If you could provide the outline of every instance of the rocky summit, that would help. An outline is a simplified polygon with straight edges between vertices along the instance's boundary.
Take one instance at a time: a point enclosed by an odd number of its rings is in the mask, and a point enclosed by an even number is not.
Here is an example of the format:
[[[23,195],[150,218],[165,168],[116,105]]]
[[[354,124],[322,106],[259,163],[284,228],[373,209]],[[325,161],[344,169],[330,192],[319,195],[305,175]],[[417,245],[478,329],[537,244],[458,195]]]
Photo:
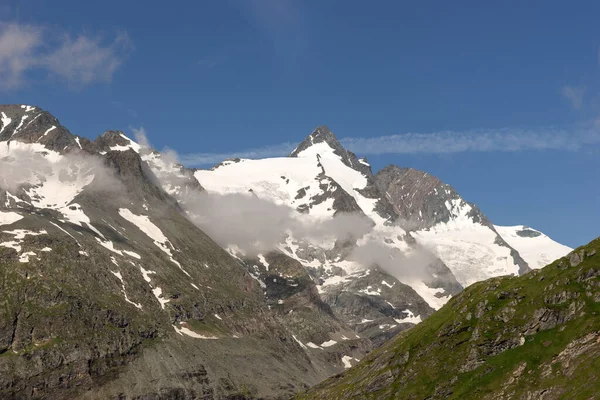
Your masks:
[[[0,398],[35,399],[286,399],[358,364],[306,396],[388,396],[392,388],[418,388],[430,379],[418,374],[430,367],[436,374],[433,398],[461,392],[475,376],[489,376],[489,388],[511,394],[527,377],[545,383],[574,357],[546,359],[551,349],[584,353],[595,339],[559,330],[577,323],[578,332],[593,335],[594,268],[594,247],[581,249],[544,270],[537,269],[572,251],[530,227],[496,227],[475,205],[466,201],[451,187],[424,172],[392,166],[373,174],[368,161],[346,150],[327,127],[318,127],[288,157],[226,160],[208,170],[193,170],[180,165],[172,154],[159,152],[119,131],[106,131],[93,141],[73,134],[48,112],[32,105],[0,105]],[[502,369],[490,361],[522,350],[531,347],[531,357]],[[464,357],[459,366],[442,362],[452,344]],[[353,383],[341,392],[335,385],[348,379]],[[512,381],[497,378],[511,368]],[[441,356],[430,364],[424,353]],[[530,384],[530,394],[543,387]]]

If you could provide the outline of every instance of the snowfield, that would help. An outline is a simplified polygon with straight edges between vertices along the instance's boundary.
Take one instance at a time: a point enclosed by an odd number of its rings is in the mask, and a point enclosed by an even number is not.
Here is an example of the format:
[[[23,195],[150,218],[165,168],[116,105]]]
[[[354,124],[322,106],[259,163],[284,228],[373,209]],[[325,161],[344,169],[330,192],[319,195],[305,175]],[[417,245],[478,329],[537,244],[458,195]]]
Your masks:
[[[511,246],[516,249],[529,265],[532,269],[539,269],[566,255],[574,249],[558,243],[539,231],[533,229],[523,225],[516,226],[495,226],[495,228],[505,241]]]

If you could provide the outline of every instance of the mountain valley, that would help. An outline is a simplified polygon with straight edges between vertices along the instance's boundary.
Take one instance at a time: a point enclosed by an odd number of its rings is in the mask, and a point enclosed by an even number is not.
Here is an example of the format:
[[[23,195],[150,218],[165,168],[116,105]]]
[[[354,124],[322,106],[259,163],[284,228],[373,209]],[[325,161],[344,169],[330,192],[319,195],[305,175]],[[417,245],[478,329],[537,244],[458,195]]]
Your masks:
[[[495,226],[477,206],[466,201],[449,185],[422,171],[392,165],[374,173],[366,160],[345,149],[326,126],[317,127],[288,157],[226,160],[209,169],[187,169],[171,153],[154,151],[144,138],[131,139],[120,131],[107,131],[93,141],[71,134],[52,114],[31,105],[0,105],[0,346],[0,398],[239,399],[286,399],[336,375],[307,393],[306,398],[383,398],[394,395],[386,390],[419,391],[431,383],[415,370],[436,369],[432,399],[465,394],[474,376],[490,376],[488,393],[516,393],[523,372],[535,365],[527,391],[531,394],[555,377],[557,359],[521,360],[527,364],[509,385],[493,360],[513,354],[518,346],[532,347],[555,340],[544,349],[594,351],[596,242],[575,251],[526,226]],[[415,354],[447,350],[446,338],[461,356],[444,367]],[[515,357],[502,363],[513,373]],[[548,399],[568,386],[548,390]],[[465,364],[459,378],[454,365]],[[547,330],[561,338],[549,340]]]

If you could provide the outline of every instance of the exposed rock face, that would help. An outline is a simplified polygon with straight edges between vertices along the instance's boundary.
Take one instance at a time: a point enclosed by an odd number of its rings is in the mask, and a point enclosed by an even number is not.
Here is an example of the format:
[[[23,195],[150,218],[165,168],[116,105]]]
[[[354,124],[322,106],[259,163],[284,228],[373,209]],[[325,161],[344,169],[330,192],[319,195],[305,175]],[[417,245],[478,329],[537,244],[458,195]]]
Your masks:
[[[600,383],[596,361],[600,352],[600,318],[596,312],[600,289],[600,259],[594,254],[600,246],[600,238],[571,254],[584,255],[577,266],[571,266],[570,255],[546,267],[517,278],[495,278],[469,287],[423,323],[388,342],[352,369],[328,380],[299,398],[340,399],[415,399],[419,398],[438,399],[452,398],[471,399],[528,399],[593,398],[600,390]]]
[[[437,178],[425,172],[409,168],[403,168],[391,165],[377,172],[375,178],[379,189],[393,206],[394,210],[408,230],[415,230],[428,229],[439,223],[448,223],[454,216],[452,210],[447,208],[446,203],[452,200],[463,201],[459,194],[449,185],[442,182]],[[477,207],[473,206],[468,215],[474,222],[487,226],[492,225]]]
[[[367,163],[365,158],[360,159],[353,153],[344,148],[333,133],[328,127],[323,125],[318,127],[302,142],[290,153],[289,157],[297,157],[303,152],[320,143],[326,144],[329,148],[333,149],[333,153],[340,157],[341,161],[350,168],[359,172],[365,176],[367,180],[365,187],[361,189],[356,189],[366,198],[376,200],[375,211],[383,218],[391,222],[395,220],[397,216],[389,203],[382,198],[375,181],[370,165]]]
[[[498,275],[498,271],[509,261],[514,265],[505,273],[523,274],[531,269],[517,251],[513,248],[499,235],[494,226],[476,205],[467,202],[451,187],[428,173],[410,168],[402,168],[391,165],[379,171],[375,177],[379,190],[392,205],[398,217],[398,223],[409,231],[414,231],[417,238],[421,237],[423,242],[430,242],[440,257],[449,267],[463,285],[467,285],[479,280]],[[456,257],[462,251],[465,243],[472,243],[483,251],[491,253],[485,264],[474,268],[487,271],[473,279],[468,276],[472,274],[473,261],[463,262],[464,256]],[[482,232],[471,237],[462,235],[462,231],[474,229]],[[449,233],[456,230],[455,235]],[[448,237],[454,243],[449,243]]]
[[[368,339],[351,337],[352,330],[335,316],[319,296],[314,284],[297,262],[277,253],[266,257],[273,266],[270,277],[287,282],[285,275],[295,274],[291,285],[270,283],[266,292],[243,263],[231,256],[189,221],[179,205],[188,190],[202,190],[190,171],[151,151],[145,152],[120,132],[108,131],[95,142],[83,141],[59,126],[57,120],[35,107],[1,106],[0,117],[18,122],[2,123],[1,139],[12,141],[2,162],[11,167],[21,164],[27,170],[27,156],[44,166],[27,182],[0,189],[0,302],[6,306],[0,308],[0,398],[67,398],[282,398],[297,392],[344,368],[341,357],[361,358],[372,345]],[[160,180],[160,174],[170,174],[174,179]],[[99,161],[84,165],[89,156]],[[20,120],[35,122],[19,127]],[[282,300],[283,310],[272,299]],[[307,347],[312,339],[317,348]]]
[[[77,143],[76,138],[88,143],[89,139],[81,139],[74,136],[65,128],[61,125],[57,119],[49,113],[36,107],[21,105],[0,105],[0,116],[3,124],[0,133],[0,142],[4,142],[17,141],[27,143],[38,143],[50,150],[59,152],[77,147]]]

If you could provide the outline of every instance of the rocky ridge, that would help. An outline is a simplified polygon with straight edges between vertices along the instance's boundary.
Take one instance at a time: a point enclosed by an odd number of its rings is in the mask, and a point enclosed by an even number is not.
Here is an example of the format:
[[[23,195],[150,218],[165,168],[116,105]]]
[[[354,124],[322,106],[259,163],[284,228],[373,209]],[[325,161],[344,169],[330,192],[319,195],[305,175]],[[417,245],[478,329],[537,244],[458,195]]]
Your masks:
[[[598,315],[600,300],[600,238],[545,267],[518,277],[495,278],[472,285],[456,296],[424,322],[393,339],[361,361],[357,366],[324,382],[298,398],[341,399],[543,399],[591,399],[599,392],[598,365],[600,350],[600,319]]]

